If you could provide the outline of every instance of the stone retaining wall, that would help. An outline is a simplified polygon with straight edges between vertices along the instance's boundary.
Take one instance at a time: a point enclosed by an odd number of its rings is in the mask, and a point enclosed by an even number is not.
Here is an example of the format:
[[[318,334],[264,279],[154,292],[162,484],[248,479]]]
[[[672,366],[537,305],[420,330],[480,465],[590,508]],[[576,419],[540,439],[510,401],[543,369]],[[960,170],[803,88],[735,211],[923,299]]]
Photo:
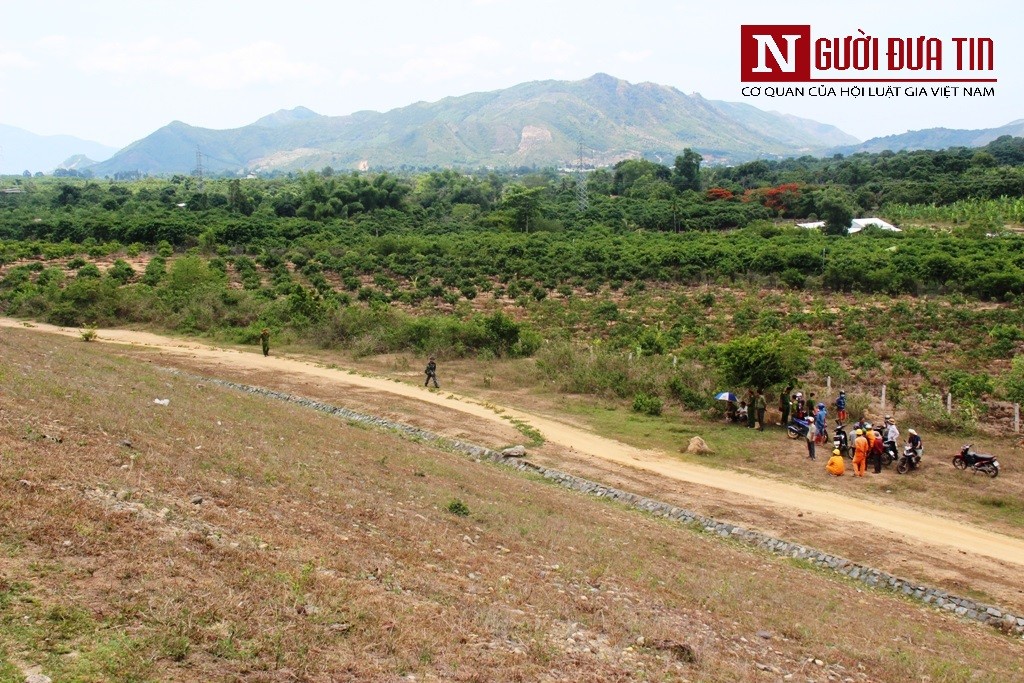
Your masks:
[[[188,375],[198,380],[296,404],[338,416],[355,423],[370,425],[441,446],[477,459],[498,462],[514,469],[537,474],[563,487],[590,495],[611,499],[639,510],[687,524],[724,538],[729,538],[781,556],[802,560],[816,566],[834,571],[870,587],[891,591],[967,618],[997,627],[1005,632],[1024,634],[1024,616],[887,573],[810,547],[782,540],[732,524],[720,521],[659,501],[604,485],[523,460],[505,457],[498,451],[463,441],[447,438],[419,428],[301,397],[224,380]]]

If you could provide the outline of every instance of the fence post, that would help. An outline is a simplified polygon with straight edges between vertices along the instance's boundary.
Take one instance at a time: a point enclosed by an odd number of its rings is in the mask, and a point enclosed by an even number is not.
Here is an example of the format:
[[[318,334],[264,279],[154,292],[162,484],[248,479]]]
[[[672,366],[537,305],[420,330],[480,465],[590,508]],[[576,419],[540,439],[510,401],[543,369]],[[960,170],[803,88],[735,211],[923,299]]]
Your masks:
[[[884,383],[881,387],[881,409],[884,414],[886,407],[886,386]]]
[[[677,356],[675,355],[673,355],[672,360],[672,365],[674,369],[677,365]]]
[[[1020,434],[1020,404],[1015,402],[1014,407],[1014,432]]]
[[[628,361],[631,362],[632,362],[633,358],[633,354],[631,351],[628,355]]]
[[[952,396],[951,392],[948,392],[946,398],[946,408],[948,413],[952,413]]]
[[[830,394],[832,387],[831,376],[827,376],[826,380],[827,384],[827,390]]]

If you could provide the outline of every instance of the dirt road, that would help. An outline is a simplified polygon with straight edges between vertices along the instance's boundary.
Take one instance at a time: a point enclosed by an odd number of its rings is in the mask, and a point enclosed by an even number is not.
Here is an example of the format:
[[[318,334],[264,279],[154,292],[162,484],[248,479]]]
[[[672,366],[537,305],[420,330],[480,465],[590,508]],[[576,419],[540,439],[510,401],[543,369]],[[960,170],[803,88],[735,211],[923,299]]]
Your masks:
[[[566,424],[555,418],[487,404],[443,391],[437,393],[384,378],[354,374],[344,369],[330,368],[304,361],[275,355],[264,357],[256,350],[250,352],[218,348],[191,341],[183,341],[144,332],[105,329],[97,331],[98,341],[146,347],[167,354],[181,356],[243,370],[273,371],[317,378],[339,386],[358,387],[436,405],[507,426],[507,418],[522,420],[540,431],[547,442],[575,452],[651,473],[670,479],[720,490],[773,505],[819,515],[824,519],[869,525],[922,545],[950,549],[973,556],[981,555],[1013,565],[1024,566],[1024,541],[923,512],[858,499],[731,471],[714,469],[680,461],[664,453],[638,449]],[[19,321],[0,317],[0,327],[27,329],[37,332],[79,336],[81,331],[34,323],[29,327]]]

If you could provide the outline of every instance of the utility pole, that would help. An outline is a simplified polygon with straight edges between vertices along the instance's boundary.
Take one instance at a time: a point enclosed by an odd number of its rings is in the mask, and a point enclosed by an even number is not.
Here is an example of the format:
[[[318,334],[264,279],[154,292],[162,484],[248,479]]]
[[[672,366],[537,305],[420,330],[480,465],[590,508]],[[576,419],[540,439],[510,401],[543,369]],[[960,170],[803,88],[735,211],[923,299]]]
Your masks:
[[[196,151],[196,167],[194,175],[195,175],[197,182],[197,191],[201,193],[204,189],[202,158],[202,152],[197,144]]]
[[[586,178],[583,171],[583,143],[581,138],[578,145],[578,159],[574,174],[575,178],[577,206],[578,210],[581,214],[585,212],[589,205],[586,183]]]

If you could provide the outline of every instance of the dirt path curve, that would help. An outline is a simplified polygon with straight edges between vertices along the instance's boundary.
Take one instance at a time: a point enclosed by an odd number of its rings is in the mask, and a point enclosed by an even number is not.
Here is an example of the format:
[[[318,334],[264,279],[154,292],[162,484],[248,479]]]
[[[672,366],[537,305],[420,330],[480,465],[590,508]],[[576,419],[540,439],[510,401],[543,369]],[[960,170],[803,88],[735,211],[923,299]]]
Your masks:
[[[661,452],[638,449],[563,423],[554,418],[484,403],[444,391],[435,392],[383,378],[363,375],[280,356],[262,357],[259,353],[219,348],[138,331],[106,329],[97,331],[99,341],[147,347],[165,353],[212,361],[243,370],[273,370],[324,379],[339,386],[356,386],[441,406],[505,425],[504,417],[523,420],[541,432],[546,441],[576,452],[657,474],[664,477],[730,492],[783,507],[822,515],[826,519],[871,525],[926,545],[941,546],[1024,566],[1024,541],[916,510],[857,499],[727,470],[719,470],[676,460]],[[79,337],[81,331],[36,323],[29,327],[17,320],[0,318],[0,327],[24,329]]]

